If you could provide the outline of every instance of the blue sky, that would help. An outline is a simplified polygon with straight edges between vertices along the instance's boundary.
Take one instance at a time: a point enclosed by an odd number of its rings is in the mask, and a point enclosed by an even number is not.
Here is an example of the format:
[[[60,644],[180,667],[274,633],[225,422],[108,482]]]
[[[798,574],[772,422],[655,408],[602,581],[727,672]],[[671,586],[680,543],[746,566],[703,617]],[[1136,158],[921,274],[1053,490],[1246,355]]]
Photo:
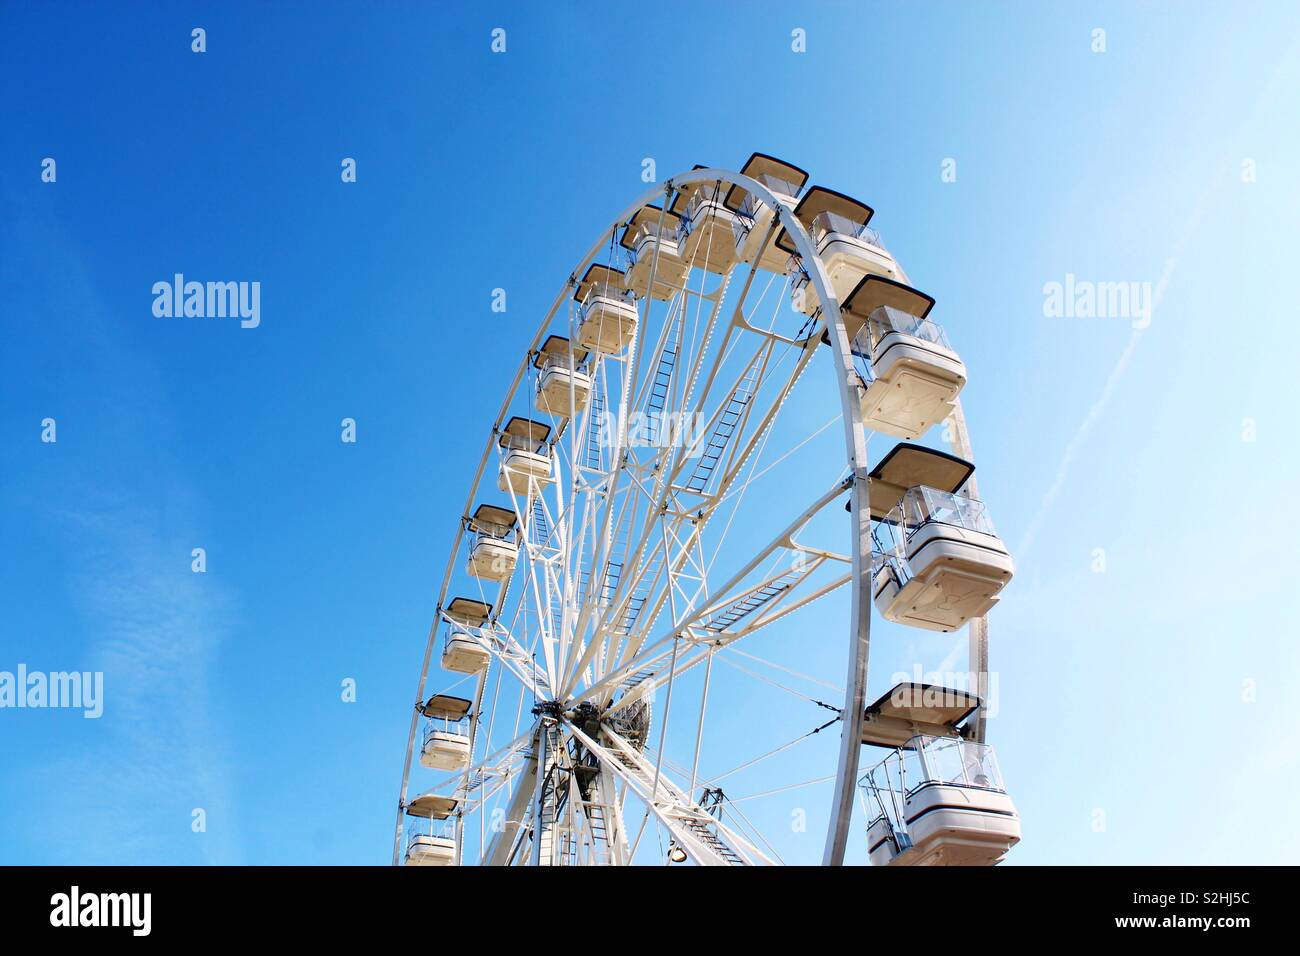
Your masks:
[[[940,301],[940,318],[972,373],[965,393],[983,496],[1020,569],[991,622],[1001,705],[990,731],[1026,833],[1010,863],[1293,863],[1300,841],[1293,831],[1257,839],[1254,820],[1300,782],[1293,604],[1299,470],[1290,438],[1291,323],[1282,279],[1294,270],[1300,22],[1290,4],[1267,4],[1240,18],[1210,4],[826,4],[792,13],[785,4],[534,5],[387,4],[365,13],[336,4],[82,5],[0,4],[0,309],[5,327],[0,359],[0,670],[104,670],[105,717],[53,710],[0,711],[0,861],[16,863],[385,863],[411,691],[464,488],[515,362],[574,263],[613,215],[643,191],[641,160],[653,157],[661,178],[697,163],[734,167],[758,149],[807,167],[814,181],[863,198],[913,281]],[[174,275],[261,282],[261,325],[153,316],[151,286]],[[1045,317],[1043,287],[1070,274],[1086,280],[1150,282],[1157,298],[1151,321]],[[873,643],[872,696],[895,674],[952,660],[953,639],[880,624]],[[841,670],[843,627],[829,604],[797,648],[772,652],[814,674]],[[743,734],[753,714],[742,682],[720,691],[726,729]],[[789,767],[791,781],[832,771],[833,742],[821,740]],[[824,825],[824,800],[790,794],[765,811],[774,820],[806,802],[811,832]],[[833,442],[808,470],[818,491],[835,468]],[[791,859],[817,860],[821,841],[789,838]],[[789,738],[824,712],[781,713]],[[357,159],[358,182],[340,183],[341,158]],[[507,54],[489,52],[492,28],[507,29]],[[357,420],[357,444],[339,442],[342,418]],[[191,28],[207,29],[207,53],[190,52]],[[508,288],[508,312],[490,311],[494,287]],[[193,547],[208,552],[207,574],[190,572]],[[57,419],[58,443],[40,441],[45,417]],[[207,810],[207,832],[190,832],[193,808]],[[57,160],[57,182],[41,182],[42,158]],[[790,51],[793,28],[807,31],[807,53]],[[356,679],[357,702],[340,701],[342,679]],[[944,159],[957,160],[956,182],[940,180]],[[1106,29],[1106,52],[1093,53],[1093,29]],[[859,818],[850,859],[864,859]]]

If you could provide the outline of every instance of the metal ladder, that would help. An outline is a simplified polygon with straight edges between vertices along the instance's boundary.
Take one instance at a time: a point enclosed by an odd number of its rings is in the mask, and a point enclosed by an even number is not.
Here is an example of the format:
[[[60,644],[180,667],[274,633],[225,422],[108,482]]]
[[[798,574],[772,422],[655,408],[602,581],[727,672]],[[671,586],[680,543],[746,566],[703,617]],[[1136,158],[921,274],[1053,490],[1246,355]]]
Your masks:
[[[707,852],[725,865],[740,866],[749,865],[743,856],[721,838],[714,828],[716,822],[710,814],[690,803],[689,798],[661,775],[658,783],[660,791],[674,802],[675,806],[662,808],[666,814],[675,818]],[[615,759],[640,785],[647,796],[654,791],[655,770],[644,755],[625,749],[627,745],[612,742],[607,748]]]
[[[704,629],[717,633],[724,630],[756,612],[790,589],[806,574],[806,570],[794,569],[782,577],[774,581],[726,606],[703,625]]]
[[[662,416],[667,405],[668,394],[671,386],[677,354],[675,337],[681,319],[680,308],[665,336],[665,344],[655,371],[646,405],[647,411],[655,423],[654,442],[657,446],[665,440],[662,430],[664,424]]]
[[[592,574],[591,568],[583,568],[579,574],[578,593],[583,596],[590,594],[591,601],[598,606],[603,603],[607,603],[613,596],[621,574],[622,564],[617,562],[608,562],[605,568],[600,589],[594,593],[589,591]]]
[[[573,740],[570,752],[570,759],[575,777],[578,808],[584,816],[591,834],[591,856],[602,865],[612,865],[615,861],[613,845],[610,838],[611,825],[607,813],[617,820],[617,809],[606,802],[602,785],[599,763],[594,757],[588,756],[581,745]]]
[[[687,819],[683,822],[687,828],[720,857],[725,860],[731,865],[746,865],[744,860],[717,837],[707,824],[702,821],[694,819]]]
[[[618,532],[610,543],[605,559],[600,591],[594,595],[597,606],[608,611],[611,603],[617,592],[624,566],[628,559],[631,546],[632,522],[625,522],[623,530]]]
[[[550,532],[543,505],[540,498],[534,498],[530,525],[534,533],[534,544],[545,545],[550,537]]]
[[[531,669],[534,664],[534,658],[523,650],[504,640],[499,639],[489,632],[484,632],[502,658],[515,662],[523,667]]]
[[[634,673],[628,676],[619,686],[625,694],[633,689],[645,681],[654,677],[657,673],[657,669],[645,669]]]
[[[466,780],[463,788],[467,797],[491,779],[509,776],[514,770],[514,764],[523,759],[531,749],[531,744],[526,741],[522,741],[501,754],[500,758],[491,766],[481,766],[470,774]]]
[[[557,819],[563,807],[563,799],[567,794],[567,787],[561,792],[556,779],[565,772],[559,763],[558,754],[560,735],[558,725],[551,724],[543,727],[542,732],[547,735],[546,748],[547,758],[539,804],[538,817],[534,824],[534,838],[540,847],[539,865],[546,866],[555,865],[555,831]]]
[[[550,620],[550,632],[552,639],[558,640],[562,637],[564,607],[561,595],[556,591],[552,591],[548,609]]]
[[[613,630],[614,635],[625,637],[631,634],[637,623],[641,613],[648,602],[661,564],[661,554],[657,549],[655,555],[649,563],[644,565],[636,587],[626,604],[621,617]]]
[[[584,802],[583,806],[589,821],[593,836],[603,842],[608,844],[607,829],[604,817],[604,804],[589,802]]]
[[[687,490],[699,494],[703,494],[736,429],[737,425],[756,392],[759,364],[756,359],[748,368],[733,390],[722,411],[694,469],[685,486]]]
[[[603,470],[602,465],[601,444],[605,415],[605,404],[603,395],[593,389],[588,416],[588,423],[584,465],[587,469],[598,472]]]
[[[593,800],[583,802],[582,807],[586,815],[593,838],[593,850],[601,855],[601,861],[605,866],[613,863],[613,856],[609,834],[609,827],[605,815],[607,808],[604,803]]]
[[[649,600],[656,585],[663,561],[663,549],[651,546],[651,553],[642,561],[640,571],[632,591],[621,609],[621,614],[612,629],[612,633],[621,638],[630,635],[636,626],[642,612]]]

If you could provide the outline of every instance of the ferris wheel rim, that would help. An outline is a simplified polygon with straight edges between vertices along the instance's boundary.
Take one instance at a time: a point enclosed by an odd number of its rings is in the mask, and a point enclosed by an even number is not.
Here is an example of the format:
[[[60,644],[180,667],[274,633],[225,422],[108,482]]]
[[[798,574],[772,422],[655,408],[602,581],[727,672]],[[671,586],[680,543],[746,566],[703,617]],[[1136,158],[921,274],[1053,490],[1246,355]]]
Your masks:
[[[719,168],[700,168],[672,176],[634,201],[604,230],[572,272],[539,325],[506,392],[480,459],[460,518],[439,589],[437,605],[428,636],[409,733],[398,806],[393,862],[399,861],[403,816],[406,807],[415,739],[432,656],[456,562],[466,530],[465,520],[479,491],[496,438],[527,375],[529,360],[545,337],[585,269],[593,263],[620,227],[640,210],[662,195],[666,198],[681,187],[707,183],[726,183],[746,190],[768,205],[796,248],[804,272],[819,297],[821,327],[827,331],[834,355],[848,467],[853,534],[850,627],[850,641],[841,722],[841,737],[834,796],[822,863],[835,866],[842,863],[853,809],[865,704],[870,627],[870,603],[863,598],[870,573],[867,438],[857,397],[849,341],[840,310],[839,301],[807,229],[764,183],[743,174]],[[486,670],[476,681],[474,708],[478,712],[486,680]],[[480,722],[476,719],[471,726],[471,749]]]

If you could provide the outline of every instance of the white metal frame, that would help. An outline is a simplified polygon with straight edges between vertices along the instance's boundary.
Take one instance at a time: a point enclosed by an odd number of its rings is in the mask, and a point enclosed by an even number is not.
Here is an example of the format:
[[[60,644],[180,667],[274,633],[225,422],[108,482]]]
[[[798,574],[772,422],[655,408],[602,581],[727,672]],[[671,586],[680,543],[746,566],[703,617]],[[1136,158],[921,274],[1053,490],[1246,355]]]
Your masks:
[[[749,449],[730,448],[713,493],[701,495],[709,509],[722,499],[811,356],[824,328],[832,348],[849,476],[820,498],[711,599],[702,599],[706,573],[691,567],[703,522],[671,545],[663,523],[659,542],[649,540],[656,523],[650,511],[628,562],[636,570],[646,555],[662,550],[666,585],[657,601],[670,603],[674,624],[651,639],[652,612],[619,642],[606,615],[603,630],[581,647],[567,637],[584,634],[605,584],[594,580],[614,551],[610,535],[620,508],[639,494],[666,510],[677,501],[673,485],[690,468],[689,448],[671,447],[658,457],[653,471],[613,465],[603,477],[586,474],[574,439],[569,460],[561,460],[555,434],[553,482],[572,489],[561,519],[574,512],[578,485],[596,479],[607,503],[593,541],[561,541],[571,552],[568,563],[549,559],[561,545],[534,539],[543,521],[552,537],[567,534],[536,487],[530,497],[509,493],[520,521],[521,565],[503,585],[495,606],[499,613],[511,588],[528,588],[535,608],[555,608],[549,594],[563,595],[558,629],[552,614],[524,626],[534,639],[521,641],[497,620],[471,633],[502,668],[551,708],[508,746],[469,768],[455,783],[459,819],[503,790],[512,788],[505,828],[484,848],[483,863],[527,862],[523,850],[531,838],[531,863],[550,863],[572,850],[565,824],[554,816],[562,802],[571,816],[577,799],[576,772],[560,739],[572,740],[598,759],[607,862],[629,862],[637,847],[622,817],[622,801],[634,794],[696,863],[772,863],[751,840],[713,820],[692,801],[699,755],[684,789],[663,774],[661,756],[653,762],[605,722],[599,741],[572,721],[572,708],[585,701],[597,704],[607,717],[666,684],[669,711],[674,677],[703,662],[710,669],[715,651],[845,584],[851,584],[850,619],[838,758],[823,859],[826,865],[842,865],[851,821],[859,766],[870,641],[872,545],[868,499],[867,431],[862,421],[860,383],[837,299],[811,237],[786,204],[755,179],[721,169],[698,169],[675,177],[627,207],[582,259],[545,316],[510,385],[475,471],[462,515],[469,514],[525,378],[533,355],[567,307],[570,343],[575,340],[573,291],[578,278],[634,212],[662,197],[665,209],[673,191],[699,183],[738,185],[776,210],[771,230],[786,229],[820,301],[820,319],[807,339],[800,342],[748,325],[742,307],[759,270],[751,269],[717,355],[737,330],[768,338],[728,393],[718,379],[720,357],[699,382],[708,338],[724,325],[720,315],[734,267],[709,291],[684,288],[667,309],[684,329],[687,309],[709,310],[703,341],[682,390],[734,395],[755,368],[758,381],[777,344],[804,348],[795,373],[751,435]],[[805,554],[812,569],[833,561],[849,565],[846,573],[815,592],[781,606],[785,593],[740,631],[710,638],[707,621],[763,587],[767,581],[732,592],[761,561],[781,548]],[[392,861],[398,862],[419,718],[435,642],[466,529],[462,518],[453,539],[420,672],[402,777]],[[593,359],[623,366],[613,462],[626,445],[627,408],[643,401],[653,376],[643,374],[646,355],[664,350],[663,340],[642,349],[646,323],[640,320],[632,344],[624,354]],[[805,547],[793,539],[809,519],[849,490],[852,540],[847,556]],[[587,599],[573,608],[572,549],[592,546]],[[971,662],[983,683],[987,668],[987,626],[983,618],[970,624]],[[475,677],[470,745],[475,751],[489,669]],[[954,449],[969,459],[969,440],[959,401],[952,417]],[[559,430],[589,428],[602,383],[595,380],[587,408]],[[607,604],[616,610],[630,606],[633,575],[619,579]],[[578,692],[578,685],[595,667],[602,676]],[[976,739],[984,740],[983,713],[975,717]],[[666,316],[662,336],[670,336],[674,324]],[[668,712],[656,722],[666,731]],[[642,672],[650,676],[628,686]]]

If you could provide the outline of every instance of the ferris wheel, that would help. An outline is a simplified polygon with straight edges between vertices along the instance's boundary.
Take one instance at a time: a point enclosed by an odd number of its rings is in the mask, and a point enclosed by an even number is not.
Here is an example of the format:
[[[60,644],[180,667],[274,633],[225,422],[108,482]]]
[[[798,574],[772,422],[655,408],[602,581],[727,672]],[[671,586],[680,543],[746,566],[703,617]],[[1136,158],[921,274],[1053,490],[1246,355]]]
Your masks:
[[[1015,568],[978,495],[960,398],[968,371],[931,313],[934,300],[914,287],[871,224],[873,210],[776,158],[755,152],[738,172],[699,166],[656,187],[619,214],[572,271],[526,349],[489,430],[455,529],[419,674],[404,763],[392,862],[409,865],[780,864],[790,855],[788,834],[760,809],[764,798],[805,787],[825,803],[826,830],[800,838],[825,864],[842,864],[858,808],[870,861],[877,865],[994,864],[1019,840],[1019,821],[986,740],[987,613]],[[866,694],[872,606],[885,620],[928,631],[968,630],[973,687],[903,682],[872,703]],[[951,452],[916,442],[940,427]],[[799,666],[804,658],[836,667],[830,676]],[[867,456],[873,437],[892,446]]]

